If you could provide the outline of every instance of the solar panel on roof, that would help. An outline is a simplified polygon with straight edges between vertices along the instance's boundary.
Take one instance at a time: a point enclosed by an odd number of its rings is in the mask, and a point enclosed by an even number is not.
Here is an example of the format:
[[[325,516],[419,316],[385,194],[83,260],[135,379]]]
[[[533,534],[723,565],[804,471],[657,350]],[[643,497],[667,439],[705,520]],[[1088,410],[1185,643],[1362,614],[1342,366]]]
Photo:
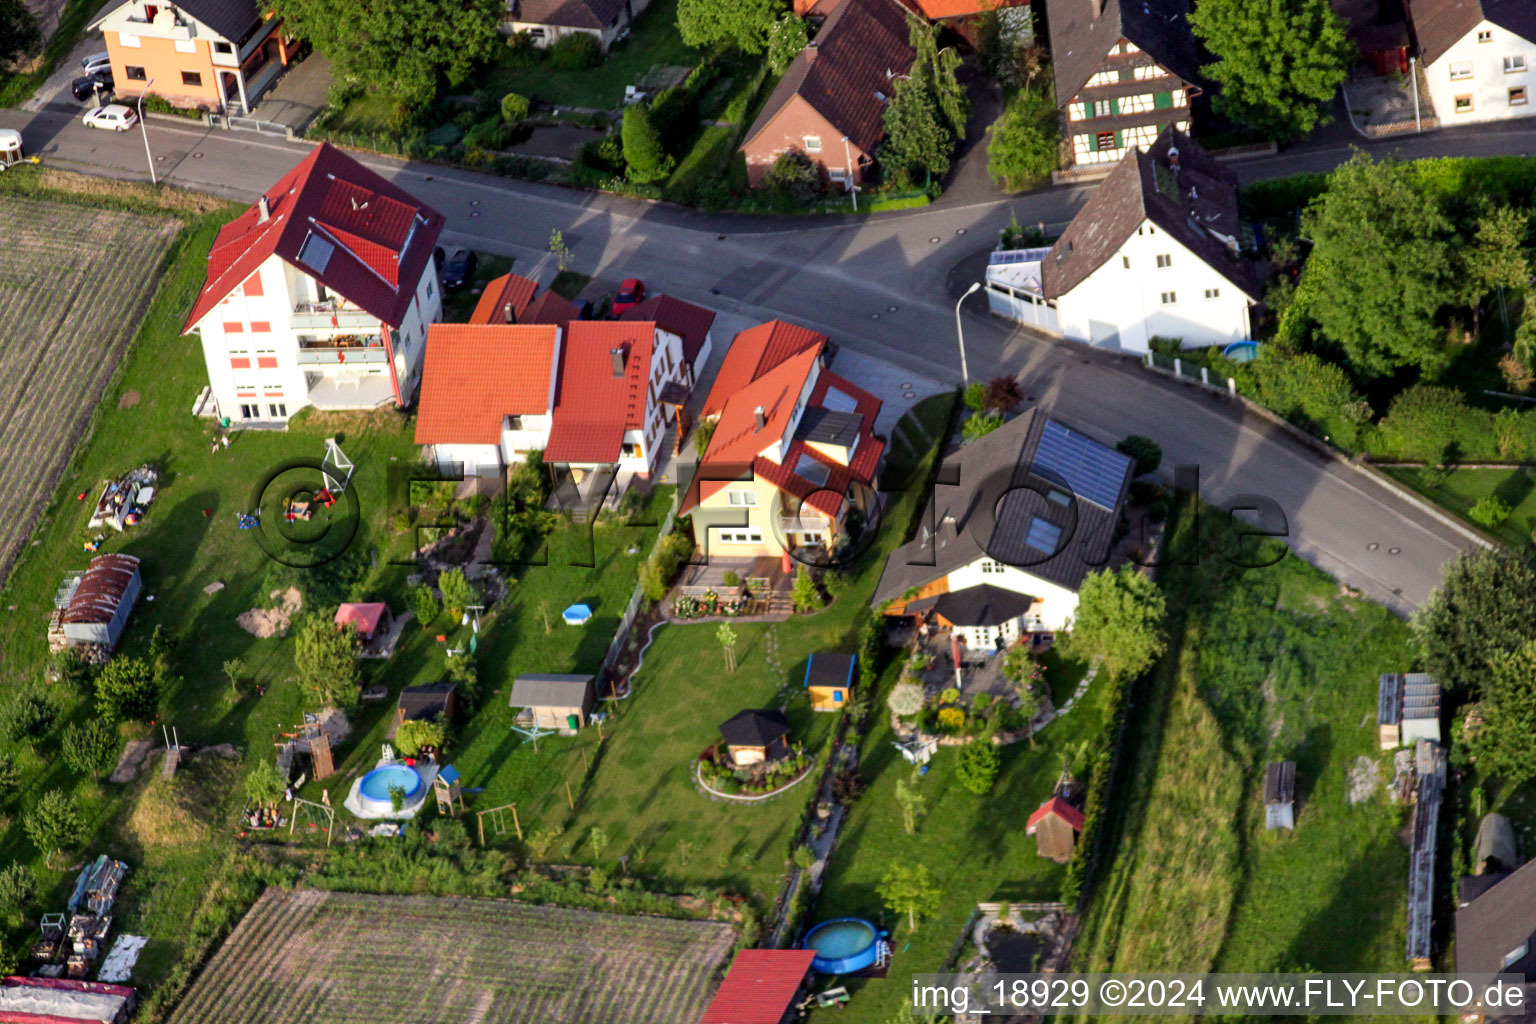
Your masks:
[[[1025,538],[1025,542],[1028,546],[1048,555],[1055,553],[1061,536],[1061,527],[1037,517],[1032,519]]]
[[[1073,431],[1054,421],[1047,420],[1032,463],[1036,469],[1049,470],[1064,480],[1078,498],[1112,511],[1115,507],[1130,459],[1126,456]]]
[[[312,233],[305,237],[298,255],[300,261],[318,273],[324,273],[334,249],[332,243]]]

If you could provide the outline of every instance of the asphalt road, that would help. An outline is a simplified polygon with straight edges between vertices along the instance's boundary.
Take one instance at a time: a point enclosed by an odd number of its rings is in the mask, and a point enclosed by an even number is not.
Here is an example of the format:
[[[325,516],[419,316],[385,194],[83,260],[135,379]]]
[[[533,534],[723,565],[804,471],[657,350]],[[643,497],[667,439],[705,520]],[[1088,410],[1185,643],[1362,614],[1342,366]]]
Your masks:
[[[520,273],[548,279],[550,230],[559,228],[575,254],[571,265],[607,281],[640,275],[652,292],[664,291],[745,317],[784,317],[824,330],[841,345],[938,379],[959,380],[954,302],[1012,214],[1023,224],[1063,225],[1077,210],[1092,187],[1050,189],[974,203],[941,202],[929,208],[858,218],[751,218],[711,214],[369,156],[364,162],[447,214],[447,240],[515,257]],[[1426,598],[1448,558],[1478,541],[1474,534],[1393,486],[1325,455],[1230,400],[1147,373],[1125,358],[1033,335],[987,315],[982,297],[966,302],[964,327],[970,377],[1021,371],[1031,398],[1051,404],[1064,419],[1108,442],[1132,432],[1153,436],[1165,447],[1165,462],[1197,465],[1205,498],[1220,503],[1242,494],[1268,495],[1284,513],[1294,550],[1343,581],[1405,614]],[[148,136],[161,180],[247,202],[297,163],[310,147],[255,135],[152,120]],[[70,108],[52,104],[37,113],[0,110],[0,127],[22,128],[29,152],[55,165],[112,177],[146,179],[143,137],[85,129]],[[1536,152],[1536,124],[1525,128],[1448,131],[1363,148],[1404,157]],[[1328,168],[1349,157],[1351,145],[1323,145],[1232,164],[1245,181]]]

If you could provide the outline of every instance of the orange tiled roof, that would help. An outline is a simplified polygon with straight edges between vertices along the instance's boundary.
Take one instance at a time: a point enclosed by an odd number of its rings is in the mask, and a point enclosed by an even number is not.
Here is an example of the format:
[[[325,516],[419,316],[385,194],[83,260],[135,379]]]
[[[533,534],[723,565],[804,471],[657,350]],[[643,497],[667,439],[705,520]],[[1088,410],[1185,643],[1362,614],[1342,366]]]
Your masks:
[[[499,444],[504,416],[542,414],[548,411],[551,374],[558,346],[559,328],[549,325],[435,324],[428,329],[415,437],[416,444]]]

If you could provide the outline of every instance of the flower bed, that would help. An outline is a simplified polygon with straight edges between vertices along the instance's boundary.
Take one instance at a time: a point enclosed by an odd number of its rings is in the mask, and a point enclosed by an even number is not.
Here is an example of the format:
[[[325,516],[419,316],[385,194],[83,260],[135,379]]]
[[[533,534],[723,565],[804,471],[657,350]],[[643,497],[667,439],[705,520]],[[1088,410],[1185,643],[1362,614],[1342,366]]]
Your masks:
[[[723,598],[711,589],[701,596],[696,596],[685,594],[678,597],[673,605],[673,617],[679,619],[689,619],[716,616],[735,617],[746,613],[750,604],[750,597]]]
[[[729,777],[707,776],[708,766],[703,760],[696,763],[696,780],[701,789],[709,795],[730,801],[753,802],[767,799],[776,796],[797,785],[810,775],[814,766],[810,758],[802,756],[785,760],[784,764],[800,764],[786,781],[780,782],[765,790],[745,787],[739,781]]]
[[[728,798],[750,798],[770,796],[790,787],[803,779],[812,766],[812,758],[798,749],[794,754],[771,763],[761,763],[745,768],[737,768],[729,762],[729,755],[717,745],[707,748],[697,759],[696,776],[701,786],[711,794]]]

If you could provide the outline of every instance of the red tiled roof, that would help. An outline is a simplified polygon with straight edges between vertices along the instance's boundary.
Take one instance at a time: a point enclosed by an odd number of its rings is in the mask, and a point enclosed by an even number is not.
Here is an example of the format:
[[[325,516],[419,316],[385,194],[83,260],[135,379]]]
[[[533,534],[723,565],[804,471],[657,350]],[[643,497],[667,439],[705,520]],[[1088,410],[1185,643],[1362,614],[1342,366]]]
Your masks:
[[[468,322],[472,324],[510,323],[519,322],[532,301],[537,290],[537,283],[512,272],[488,282]],[[512,320],[506,320],[505,306],[512,305]]]
[[[716,315],[713,311],[662,293],[626,310],[618,319],[625,321],[654,321],[661,330],[677,335],[683,340],[684,359],[691,367],[702,349]]]
[[[816,954],[813,950],[780,950],[744,949],[739,952],[699,1024],[780,1024],[805,979]]]
[[[805,384],[826,345],[824,335],[818,342],[771,367],[727,398],[709,447],[700,463],[718,466],[717,480],[706,479],[712,474],[698,473],[680,511],[685,514],[728,485],[729,479],[750,464],[756,477],[769,481],[778,489],[829,516],[836,516],[848,487],[855,482],[866,485],[872,482],[884,444],[874,438],[873,426],[882,404],[879,399],[830,371],[822,370],[807,400],[807,408],[823,406],[829,389],[835,388],[854,402],[861,424],[851,464],[846,466],[797,439],[790,439],[779,463],[760,455],[782,436]],[[818,485],[795,472],[805,457],[826,467],[827,479]],[[756,427],[756,409],[764,410],[764,428]],[[721,387],[717,377],[715,392]]]
[[[743,331],[737,334],[726,354],[701,413],[705,417],[719,414],[732,396],[772,368],[790,357],[811,347],[822,348],[828,340],[825,334],[779,320],[774,320]]]
[[[415,437],[416,444],[499,444],[504,416],[543,414],[549,410],[549,389],[560,330],[553,325],[433,324],[428,329]]]
[[[1039,822],[1048,815],[1055,815],[1072,826],[1075,831],[1081,831],[1084,824],[1084,816],[1083,812],[1067,803],[1058,796],[1053,796],[1033,812],[1027,822],[1027,831],[1032,831]]]
[[[519,324],[551,324],[563,327],[569,323],[580,319],[580,311],[575,305],[552,291],[546,290],[530,303],[519,317]]]
[[[334,618],[335,624],[339,627],[350,623],[355,625],[359,633],[370,634],[376,631],[387,611],[387,605],[381,602],[369,603],[344,603],[339,606]]]
[[[656,325],[650,321],[576,321],[570,322],[560,356],[559,381],[549,440],[545,450],[545,461],[583,464],[616,462],[619,458],[625,431],[641,428],[645,421],[648,397],[647,389]],[[619,348],[623,353],[623,375],[614,376],[612,351]]]
[[[266,193],[269,214],[264,222],[256,203],[221,228],[209,254],[206,281],[185,322],[184,333],[192,329],[274,253],[386,324],[399,327],[443,227],[443,216],[328,143],[323,143]],[[321,269],[298,258],[310,237],[333,248]]]
[[[1019,5],[1026,0],[911,0],[912,4],[929,20],[961,17],[994,9]]]

